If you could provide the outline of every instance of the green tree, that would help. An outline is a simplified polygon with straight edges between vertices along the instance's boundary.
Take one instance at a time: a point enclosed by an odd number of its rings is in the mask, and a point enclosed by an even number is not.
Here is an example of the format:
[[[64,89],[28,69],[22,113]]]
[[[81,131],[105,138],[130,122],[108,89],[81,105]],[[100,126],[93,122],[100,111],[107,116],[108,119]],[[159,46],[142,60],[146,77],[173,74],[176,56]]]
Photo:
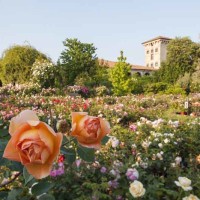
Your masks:
[[[10,83],[14,84],[18,83],[19,84],[27,82],[29,82],[31,74],[31,70],[32,66],[36,59],[42,58],[46,58],[46,56],[31,46],[27,45],[22,46],[18,45],[14,45],[3,52],[2,57],[0,60],[0,78],[3,82],[4,83]]]
[[[120,54],[121,54],[119,58],[118,56],[118,61],[115,65],[110,71],[110,80],[112,84],[113,88],[113,91],[115,95],[120,95],[118,96],[129,94],[127,93],[131,93],[132,87],[131,87],[133,80],[131,76],[131,67],[127,62],[126,64],[126,59],[123,55],[123,51],[121,51]]]
[[[60,58],[58,62],[60,67],[60,71],[62,80],[61,80],[63,84],[67,85],[70,84],[74,84],[75,80],[77,76],[83,73],[87,73],[88,75],[92,75],[94,72],[96,68],[96,62],[95,62],[97,58],[95,53],[96,49],[92,44],[85,43],[81,43],[78,39],[66,39],[63,43],[65,47],[65,49],[61,54]]]
[[[194,72],[195,69],[197,65],[197,61],[200,56],[200,46],[199,44],[192,41],[188,38],[187,37],[179,38],[178,37],[170,41],[167,47],[167,56],[166,60],[162,65],[160,69],[155,73],[155,76],[158,81],[165,81],[169,83],[174,83],[176,82],[178,78],[183,77],[186,72],[190,73]]]
[[[200,58],[197,65],[197,66],[195,70],[192,74],[188,73],[185,73],[183,77],[179,78],[177,82],[175,83],[181,87],[185,89],[187,89],[188,86],[190,86],[191,92],[199,92],[200,90],[200,77],[199,79],[200,75]]]

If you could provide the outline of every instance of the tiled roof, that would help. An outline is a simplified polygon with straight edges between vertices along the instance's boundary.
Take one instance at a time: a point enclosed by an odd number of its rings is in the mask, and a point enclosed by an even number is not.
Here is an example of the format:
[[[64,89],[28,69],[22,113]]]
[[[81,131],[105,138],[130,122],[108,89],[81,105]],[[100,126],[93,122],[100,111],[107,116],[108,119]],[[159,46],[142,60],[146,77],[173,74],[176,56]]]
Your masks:
[[[172,39],[164,36],[159,36],[157,37],[156,37],[147,41],[143,42],[142,44],[143,44],[153,41],[161,39],[170,40]]]
[[[153,71],[158,70],[156,68],[148,67],[139,65],[129,64],[131,65],[131,69],[136,70],[146,70]],[[101,59],[98,59],[100,64],[103,65],[107,66],[111,68],[115,66],[114,65],[118,62]]]

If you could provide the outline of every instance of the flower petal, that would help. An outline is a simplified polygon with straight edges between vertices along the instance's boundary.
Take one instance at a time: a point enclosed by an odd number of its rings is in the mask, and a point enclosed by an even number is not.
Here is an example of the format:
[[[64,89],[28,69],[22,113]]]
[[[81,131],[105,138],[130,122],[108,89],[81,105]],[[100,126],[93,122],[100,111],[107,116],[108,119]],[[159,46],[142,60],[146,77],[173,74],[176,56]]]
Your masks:
[[[105,136],[110,133],[111,129],[110,131],[110,126],[109,122],[101,118],[100,118],[101,132],[101,139]]]
[[[47,124],[43,122],[41,122],[45,127],[46,125],[46,127],[49,131],[50,132],[55,136],[56,136],[56,134],[54,130]]]
[[[37,179],[41,179],[46,177],[49,176],[52,166],[52,165],[48,163],[44,164],[30,163],[29,163],[24,166],[28,169],[27,170],[33,177]]]
[[[180,187],[181,186],[179,182],[178,181],[174,181],[176,185]]]
[[[55,137],[54,140],[54,149],[50,156],[49,155],[49,159],[46,161],[49,163],[53,163],[53,162],[59,154],[60,152],[60,148],[62,143],[63,135],[62,133],[56,133],[56,136],[53,137]]]
[[[20,113],[20,114],[13,118],[11,120],[9,128],[9,132],[11,135],[14,134],[14,133],[21,124],[26,122],[29,121],[39,121],[38,117],[37,116],[34,111],[30,110],[25,110]]]
[[[87,144],[83,142],[80,142],[79,140],[79,144],[85,147],[89,148],[93,148],[98,150],[99,148],[100,150],[101,145],[102,144],[98,143]]]
[[[48,159],[50,155],[50,152],[46,149],[44,149],[41,154],[41,157],[42,163],[45,163]]]
[[[27,122],[30,126],[34,126],[33,127],[38,125],[40,122],[41,121],[37,121],[29,120]]]
[[[51,154],[54,150],[54,141],[57,134],[54,131],[54,134],[51,133],[48,128],[45,124],[46,123],[42,123],[41,121],[38,131],[38,133],[40,138],[49,149],[49,150]]]
[[[87,115],[89,114],[86,112],[72,112],[72,124],[76,123],[77,125],[81,119]]]
[[[20,162],[20,159],[21,161],[17,148],[16,150],[14,143],[13,145],[13,141],[12,138],[11,138],[6,147],[4,151],[3,157],[11,160]]]

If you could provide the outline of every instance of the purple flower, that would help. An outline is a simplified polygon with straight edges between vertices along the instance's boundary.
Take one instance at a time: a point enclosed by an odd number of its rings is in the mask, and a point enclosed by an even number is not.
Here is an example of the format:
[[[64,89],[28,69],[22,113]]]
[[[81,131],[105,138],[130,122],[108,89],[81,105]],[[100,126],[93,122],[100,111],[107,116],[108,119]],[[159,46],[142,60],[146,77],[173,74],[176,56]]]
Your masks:
[[[117,181],[118,180],[113,180],[108,182],[109,187],[114,188],[114,189],[118,188],[119,184]]]
[[[116,198],[116,200],[123,200],[123,197],[120,195],[119,194]]]
[[[78,169],[81,163],[81,159],[79,159],[75,161],[77,167]]]
[[[59,162],[58,165],[60,167],[64,167],[64,166],[63,162]]]
[[[131,124],[129,127],[131,131],[136,131],[137,130],[137,126],[135,124]]]
[[[105,167],[101,167],[100,172],[103,174],[107,172],[107,169]]]
[[[64,168],[62,167],[60,167],[56,170],[57,176],[63,175],[64,173]]]
[[[84,94],[88,94],[89,90],[87,87],[82,87],[81,90]]]
[[[132,181],[137,180],[139,176],[139,175],[138,171],[134,168],[129,168],[129,170],[128,168],[126,173],[127,179],[128,179]]]
[[[56,177],[57,175],[57,170],[52,170],[50,173],[51,178],[52,177]]]

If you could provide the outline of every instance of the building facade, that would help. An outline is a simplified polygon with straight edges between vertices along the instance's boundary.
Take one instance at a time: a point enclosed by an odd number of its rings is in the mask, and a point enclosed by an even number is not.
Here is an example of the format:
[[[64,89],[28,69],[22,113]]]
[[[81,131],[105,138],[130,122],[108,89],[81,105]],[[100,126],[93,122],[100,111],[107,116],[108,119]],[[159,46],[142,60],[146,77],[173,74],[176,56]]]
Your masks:
[[[160,68],[161,64],[161,62],[166,60],[167,50],[167,46],[171,38],[166,37],[162,36],[158,36],[158,37],[152,39],[144,42],[142,43],[145,48],[145,66],[130,64],[131,66],[131,74],[135,74],[135,73],[142,76],[145,75],[149,75],[154,71],[158,70]],[[99,59],[99,64],[102,65],[112,68],[116,63],[117,62],[101,59]]]
[[[135,73],[139,75],[140,76],[146,75],[150,75],[153,71],[158,70],[152,67],[149,67],[138,65],[129,64],[131,65],[131,74],[135,74]],[[110,67],[108,68],[113,68],[117,62],[107,60],[101,59],[98,60],[100,65]]]
[[[163,36],[159,36],[157,37],[152,39],[144,42],[142,43],[145,49],[145,66],[148,67],[152,68],[159,69],[161,65],[161,62],[166,60],[167,50],[167,46],[171,38],[168,38]]]

